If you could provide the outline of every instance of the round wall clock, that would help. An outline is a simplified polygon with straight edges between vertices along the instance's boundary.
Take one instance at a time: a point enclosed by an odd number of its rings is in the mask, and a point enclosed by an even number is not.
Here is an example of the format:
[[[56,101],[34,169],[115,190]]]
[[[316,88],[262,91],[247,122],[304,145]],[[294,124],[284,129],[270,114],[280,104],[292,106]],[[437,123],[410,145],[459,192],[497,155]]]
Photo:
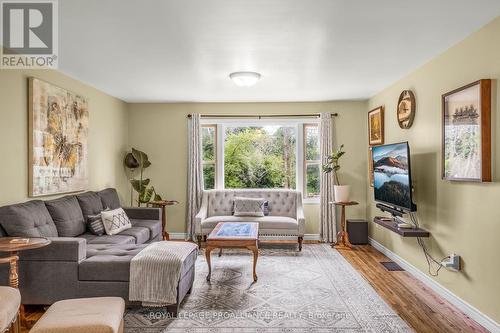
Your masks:
[[[404,90],[399,97],[397,111],[397,117],[399,125],[402,129],[407,129],[411,127],[415,116],[415,112],[416,104],[414,95],[411,90]]]

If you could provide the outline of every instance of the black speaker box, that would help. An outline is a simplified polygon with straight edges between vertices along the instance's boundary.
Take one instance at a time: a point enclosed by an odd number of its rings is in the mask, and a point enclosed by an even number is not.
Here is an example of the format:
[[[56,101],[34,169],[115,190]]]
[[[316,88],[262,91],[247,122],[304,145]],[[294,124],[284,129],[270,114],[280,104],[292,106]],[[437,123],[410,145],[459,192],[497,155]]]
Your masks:
[[[368,244],[368,224],[366,220],[358,219],[347,219],[346,223],[347,230],[351,244],[358,245]]]

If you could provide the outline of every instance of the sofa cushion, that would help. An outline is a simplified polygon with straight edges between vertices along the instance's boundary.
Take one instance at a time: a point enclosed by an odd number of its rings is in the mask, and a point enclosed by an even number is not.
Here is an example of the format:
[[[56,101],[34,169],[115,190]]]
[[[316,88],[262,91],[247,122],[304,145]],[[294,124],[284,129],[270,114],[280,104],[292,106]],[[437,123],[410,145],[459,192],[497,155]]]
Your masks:
[[[97,192],[101,200],[103,207],[111,209],[111,210],[116,209],[121,207],[120,201],[117,193],[116,189],[112,188],[108,188],[101,191]]]
[[[68,196],[53,200],[46,201],[45,204],[56,226],[59,236],[64,237],[75,237],[85,232],[86,228],[86,224],[79,203],[75,196]]]
[[[201,224],[203,229],[213,229],[220,222],[259,222],[259,229],[298,229],[298,224],[297,220],[287,217],[275,216],[253,217],[226,216],[225,216],[212,216],[202,221]]]
[[[162,226],[161,221],[157,220],[149,220],[135,219],[131,219],[131,223],[133,227],[144,227],[148,229],[149,231],[149,239],[151,240],[162,233]]]
[[[131,227],[131,228],[124,230],[117,234],[118,235],[124,235],[131,236],[135,238],[135,243],[138,244],[142,244],[148,242],[150,238],[150,232],[148,228],[142,227]]]
[[[129,281],[130,262],[132,258],[148,245],[140,245],[131,244],[127,245],[110,245],[102,244],[100,245],[89,245],[87,248],[87,259],[80,263],[78,270],[79,280],[90,281]]]
[[[108,236],[110,235],[97,236],[90,233],[86,233],[79,236],[80,238],[84,238],[87,240],[87,244],[135,244],[135,240],[136,241],[134,237],[129,235],[116,235]]]
[[[55,225],[43,201],[39,200],[34,200],[23,203],[1,207],[0,210],[0,223],[8,236],[29,237],[57,237],[58,233]]]
[[[89,191],[76,196],[82,211],[85,221],[89,215],[94,215],[98,214],[104,210],[100,196],[96,192]]]

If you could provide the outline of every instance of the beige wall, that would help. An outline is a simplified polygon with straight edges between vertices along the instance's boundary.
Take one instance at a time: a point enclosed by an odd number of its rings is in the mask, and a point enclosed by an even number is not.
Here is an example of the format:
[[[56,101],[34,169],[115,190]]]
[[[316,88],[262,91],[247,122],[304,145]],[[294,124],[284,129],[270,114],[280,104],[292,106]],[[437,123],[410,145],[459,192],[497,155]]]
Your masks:
[[[370,99],[368,110],[382,104],[386,107],[385,134],[387,143],[408,140],[411,147],[415,194],[415,201],[418,206],[418,214],[421,225],[432,233],[428,242],[433,257],[440,258],[454,252],[462,256],[464,265],[461,273],[450,272],[443,269],[436,280],[446,288],[496,321],[500,323],[500,261],[498,257],[500,250],[500,182],[485,184],[451,182],[442,180],[440,175],[441,129],[441,94],[479,79],[488,78],[496,80],[500,79],[500,17],[468,38]],[[427,273],[427,266],[421,250],[414,239],[406,239],[371,223],[370,236],[421,270]],[[416,96],[417,109],[413,127],[408,130],[400,129],[397,123],[395,110],[399,93],[405,89],[412,89]],[[500,147],[497,143],[499,123],[499,108],[495,97],[500,95],[499,82],[495,82],[493,89],[493,140],[494,170],[498,180],[500,165]],[[367,196],[369,206],[366,214],[370,217],[381,215],[372,202],[373,192],[370,187]]]
[[[225,103],[221,104],[209,103],[175,104],[130,104],[130,145],[148,153],[152,165],[147,171],[147,176],[151,178],[154,185],[166,198],[179,200],[182,204],[169,208],[169,232],[185,232],[185,223],[187,176],[187,114],[197,112],[203,114],[286,114],[329,112],[338,112],[339,116],[334,120],[334,137],[337,144],[344,143],[347,154],[343,160],[342,181],[352,185],[353,199],[359,201],[360,205],[349,210],[348,217],[359,218],[364,218],[366,210],[366,165],[367,161],[366,134],[366,102],[326,102],[322,103]],[[306,226],[306,233],[315,234],[319,233],[319,205],[305,205]]]
[[[128,190],[126,177],[122,165],[122,157],[127,148],[128,138],[128,123],[127,104],[55,71],[41,70],[24,71],[20,70],[0,70],[0,182],[1,186],[0,197],[0,205],[14,203],[27,200],[28,190],[28,77],[33,76],[78,93],[88,98],[90,114],[89,137],[89,165],[90,189],[101,189],[108,186],[117,187],[122,198],[124,198]]]

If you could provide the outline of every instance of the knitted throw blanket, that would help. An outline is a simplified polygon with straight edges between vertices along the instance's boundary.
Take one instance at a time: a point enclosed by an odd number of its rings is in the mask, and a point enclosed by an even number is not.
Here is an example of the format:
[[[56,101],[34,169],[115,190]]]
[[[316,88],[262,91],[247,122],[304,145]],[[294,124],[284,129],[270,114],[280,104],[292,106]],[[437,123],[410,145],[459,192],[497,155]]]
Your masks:
[[[129,295],[130,301],[138,301],[142,302],[143,306],[164,306],[177,303],[177,287],[180,277],[183,262],[190,253],[198,247],[194,243],[186,242],[159,241],[151,244],[138,253],[131,261],[130,270]]]

